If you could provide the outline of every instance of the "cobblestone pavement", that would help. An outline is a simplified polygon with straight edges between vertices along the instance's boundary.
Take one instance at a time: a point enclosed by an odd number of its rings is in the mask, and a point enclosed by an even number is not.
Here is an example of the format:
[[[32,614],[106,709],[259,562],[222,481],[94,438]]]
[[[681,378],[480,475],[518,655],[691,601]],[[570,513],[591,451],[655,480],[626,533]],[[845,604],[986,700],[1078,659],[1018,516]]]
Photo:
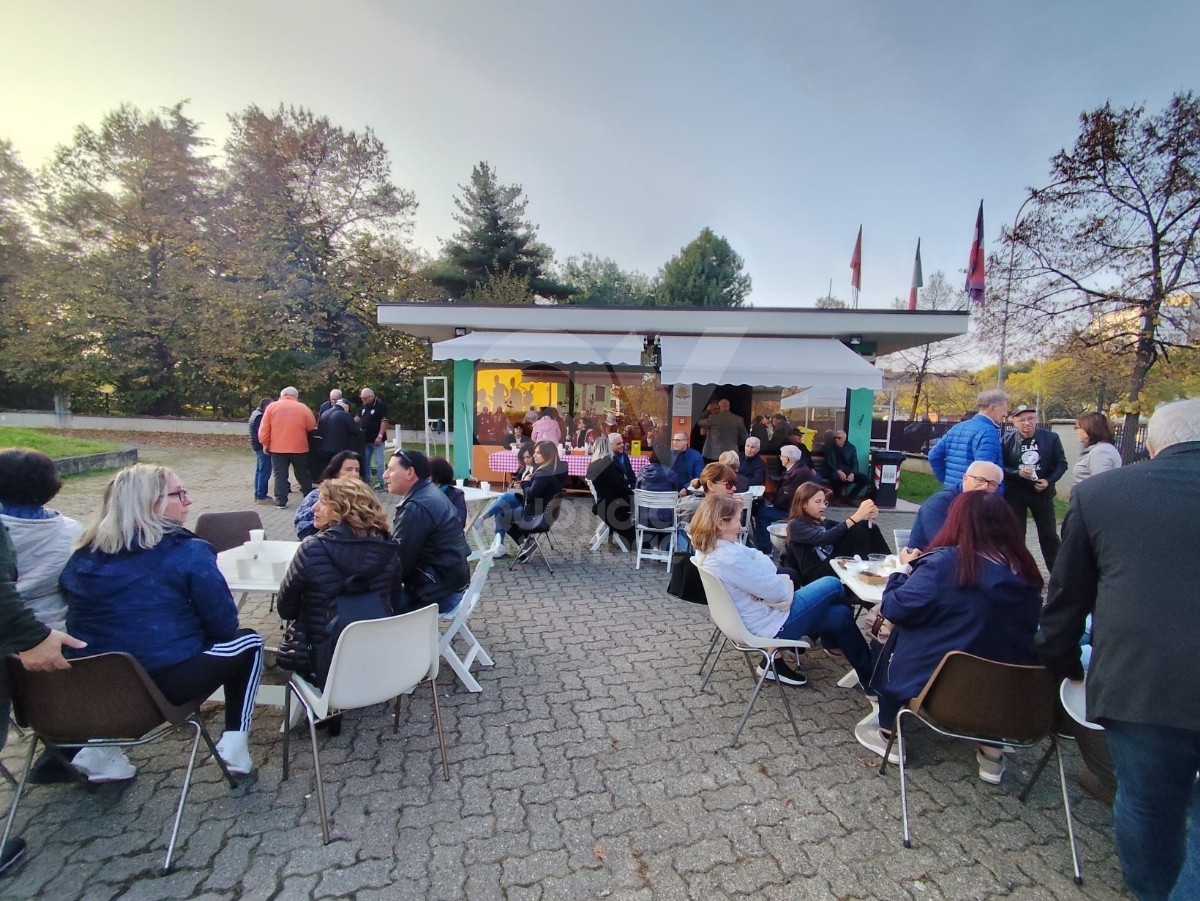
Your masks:
[[[1056,780],[1047,771],[1025,805],[1015,795],[1036,754],[1018,752],[999,788],[977,779],[973,747],[920,732],[910,742],[913,850],[902,849],[898,773],[892,767],[883,778],[851,732],[868,707],[836,682],[844,670],[818,651],[807,654],[808,687],[788,688],[803,736],[795,741],[774,688],[760,699],[736,750],[727,746],[752,686],[742,660],[727,652],[707,692],[699,693],[697,671],[712,628],[705,609],[667,597],[663,564],[650,563],[635,572],[632,559],[613,550],[586,551],[593,524],[585,501],[572,500],[555,530],[554,576],[534,565],[494,570],[472,625],[497,664],[478,673],[484,692],[468,694],[444,668],[438,680],[450,753],[450,781],[442,781],[427,691],[406,703],[398,736],[383,705],[348,714],[340,737],[320,737],[334,839],[323,847],[307,741],[295,741],[292,778],[281,783],[280,711],[262,707],[251,742],[258,776],[231,793],[210,763],[198,766],[172,874],[158,876],[184,766],[185,742],[174,738],[129,752],[140,771],[133,782],[88,791],[66,786],[31,786],[16,824],[31,846],[28,863],[0,886],[6,898],[88,899],[237,898],[241,899],[566,898],[708,899],[740,896],[813,899],[1125,898],[1113,848],[1110,811],[1071,785],[1085,885],[1075,888]],[[195,500],[192,514],[251,507],[249,453],[146,448],[141,457],[175,467]],[[72,479],[56,506],[73,516],[89,515],[108,478]],[[259,507],[270,538],[291,537],[291,511]],[[278,633],[263,599],[245,618]],[[12,769],[27,745],[14,734],[3,760]],[[884,513],[880,522],[886,536],[912,518]],[[1072,746],[1067,768],[1080,766]]]

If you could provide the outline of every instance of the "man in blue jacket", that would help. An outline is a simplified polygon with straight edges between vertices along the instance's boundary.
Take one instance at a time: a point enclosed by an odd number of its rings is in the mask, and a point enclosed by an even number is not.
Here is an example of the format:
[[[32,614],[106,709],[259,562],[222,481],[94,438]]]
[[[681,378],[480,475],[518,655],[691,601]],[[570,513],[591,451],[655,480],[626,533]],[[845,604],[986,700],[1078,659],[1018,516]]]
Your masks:
[[[673,434],[672,443],[672,457],[670,469],[676,476],[681,487],[685,487],[695,479],[699,478],[704,466],[704,461],[701,454],[688,446],[688,436],[682,432]]]
[[[1000,431],[1008,413],[1009,399],[1006,393],[997,388],[980,393],[977,400],[977,415],[952,427],[929,452],[928,459],[933,473],[946,489],[961,485],[963,477],[971,463],[980,460],[993,463],[1003,469],[1004,462],[1000,439]]]

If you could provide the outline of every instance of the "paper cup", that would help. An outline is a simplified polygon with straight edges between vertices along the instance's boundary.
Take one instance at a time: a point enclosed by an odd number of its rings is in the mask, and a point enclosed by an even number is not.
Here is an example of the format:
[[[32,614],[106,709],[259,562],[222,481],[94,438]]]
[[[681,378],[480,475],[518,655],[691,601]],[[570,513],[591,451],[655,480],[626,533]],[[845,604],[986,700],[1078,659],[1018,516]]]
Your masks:
[[[480,482],[480,490],[484,492],[489,492],[491,488],[490,482]]]
[[[238,578],[243,579],[249,579],[251,574],[251,569],[252,561],[248,558],[238,558],[236,561],[236,569]]]
[[[286,574],[289,565],[289,561],[274,561],[271,565],[273,579],[280,583]]]
[[[249,537],[250,543],[255,545],[263,543],[265,536],[265,530],[259,529],[255,529],[253,530],[249,530]]]
[[[461,489],[465,487],[465,479],[455,479],[455,483],[458,488]]]

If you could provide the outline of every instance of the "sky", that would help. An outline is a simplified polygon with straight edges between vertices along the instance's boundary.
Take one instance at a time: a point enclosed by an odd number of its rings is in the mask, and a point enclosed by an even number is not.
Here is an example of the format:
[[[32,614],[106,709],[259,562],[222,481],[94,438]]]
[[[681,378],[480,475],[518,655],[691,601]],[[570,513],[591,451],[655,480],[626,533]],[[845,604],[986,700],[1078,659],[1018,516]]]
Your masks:
[[[745,258],[755,306],[807,306],[828,292],[849,299],[851,253],[860,223],[864,233],[861,307],[886,307],[908,293],[918,236],[926,276],[941,268],[957,286],[962,280],[981,198],[989,243],[1017,211],[1027,188],[1049,182],[1049,158],[1076,139],[1079,113],[1106,103],[1163,108],[1173,93],[1199,87],[1194,53],[1170,50],[1171,38],[1200,33],[1200,4],[1193,0],[950,2],[648,2],[644,0],[458,0],[446,3],[207,0],[202,3],[131,0],[0,0],[0,133],[35,170],[83,123],[93,127],[121,102],[152,109],[184,101],[217,153],[229,133],[226,115],[249,106],[302,105],[348,129],[372,128],[388,148],[395,182],[419,200],[412,241],[433,254],[456,230],[453,199],[480,159],[492,163],[502,182],[524,185],[529,215],[559,260],[588,251],[651,274],[708,226]]]

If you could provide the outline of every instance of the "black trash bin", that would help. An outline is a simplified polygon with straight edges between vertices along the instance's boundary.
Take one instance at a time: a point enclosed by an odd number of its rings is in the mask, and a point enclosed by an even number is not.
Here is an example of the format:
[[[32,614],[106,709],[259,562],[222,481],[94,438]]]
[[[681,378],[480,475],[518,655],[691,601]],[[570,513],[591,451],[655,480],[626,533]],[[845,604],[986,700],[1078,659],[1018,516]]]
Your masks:
[[[895,508],[897,499],[897,493],[900,477],[900,468],[905,459],[905,454],[898,451],[880,450],[876,449],[871,452],[871,462],[875,504],[881,508]]]

